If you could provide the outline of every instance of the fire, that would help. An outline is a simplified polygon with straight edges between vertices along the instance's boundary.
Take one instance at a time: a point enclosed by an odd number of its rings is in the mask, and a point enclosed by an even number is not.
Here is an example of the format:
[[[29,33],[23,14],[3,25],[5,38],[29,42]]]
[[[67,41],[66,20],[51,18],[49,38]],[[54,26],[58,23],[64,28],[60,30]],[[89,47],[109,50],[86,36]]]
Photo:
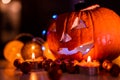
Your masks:
[[[32,58],[34,61],[35,58],[35,54],[33,52],[32,54]]]
[[[87,61],[87,62],[91,62],[91,56],[88,56]]]

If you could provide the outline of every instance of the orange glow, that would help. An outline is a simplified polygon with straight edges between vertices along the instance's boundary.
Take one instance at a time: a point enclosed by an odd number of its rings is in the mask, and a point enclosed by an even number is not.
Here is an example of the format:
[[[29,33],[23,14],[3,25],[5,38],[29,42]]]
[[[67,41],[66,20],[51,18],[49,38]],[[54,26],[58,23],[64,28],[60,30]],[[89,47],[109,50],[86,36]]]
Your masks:
[[[32,53],[36,54],[35,55],[35,59],[36,58],[43,56],[43,52],[41,48],[41,45],[34,41],[32,41],[27,43],[23,46],[23,47],[21,51],[21,54],[24,60],[29,59],[33,58],[32,57]]]
[[[32,72],[30,76],[30,80],[38,80],[37,74],[33,72]]]
[[[20,55],[22,54],[18,53],[15,55],[19,58],[22,56]]]
[[[120,55],[115,59],[113,60],[113,64],[114,63],[120,66]]]
[[[31,48],[33,51],[35,48],[35,46],[33,44]]]
[[[43,45],[45,49],[43,50],[43,54],[46,58],[54,60],[57,59],[55,57],[50,50],[48,46],[48,43],[46,41]]]
[[[4,50],[4,55],[5,59],[12,63],[13,63],[15,59],[19,59],[18,58],[23,60],[22,56],[21,55],[21,50],[24,44],[23,42],[16,40],[14,40],[9,42],[5,45]]]
[[[87,62],[91,62],[91,56],[88,56],[87,61]]]

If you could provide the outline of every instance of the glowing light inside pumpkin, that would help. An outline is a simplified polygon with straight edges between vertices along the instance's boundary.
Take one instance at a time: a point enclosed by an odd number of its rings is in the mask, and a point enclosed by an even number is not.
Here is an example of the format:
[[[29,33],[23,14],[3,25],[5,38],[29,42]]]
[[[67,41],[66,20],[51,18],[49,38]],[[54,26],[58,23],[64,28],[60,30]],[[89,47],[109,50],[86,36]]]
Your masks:
[[[91,62],[91,56],[88,56],[87,61],[87,62]]]

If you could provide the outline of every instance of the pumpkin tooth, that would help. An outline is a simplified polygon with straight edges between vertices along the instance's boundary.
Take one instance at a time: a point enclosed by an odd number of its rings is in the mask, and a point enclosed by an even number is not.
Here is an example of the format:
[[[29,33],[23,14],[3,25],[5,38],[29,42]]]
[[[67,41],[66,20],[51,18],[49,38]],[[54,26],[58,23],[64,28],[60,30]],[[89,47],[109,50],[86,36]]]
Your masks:
[[[70,50],[67,49],[69,48],[62,48],[57,52],[60,54],[70,55],[74,54],[78,52],[76,49]]]
[[[100,7],[100,5],[96,4],[91,6],[90,6],[81,10],[81,11],[92,10],[98,7]]]
[[[83,55],[88,53],[93,47],[94,46],[94,42],[92,41],[85,43],[76,48],[76,50],[81,52]]]
[[[70,55],[74,54],[78,52],[80,52],[84,55],[88,53],[93,47],[94,45],[93,41],[89,42],[88,42],[81,45],[77,47],[72,50],[68,50],[68,48],[59,48],[61,49],[57,52],[60,54]]]

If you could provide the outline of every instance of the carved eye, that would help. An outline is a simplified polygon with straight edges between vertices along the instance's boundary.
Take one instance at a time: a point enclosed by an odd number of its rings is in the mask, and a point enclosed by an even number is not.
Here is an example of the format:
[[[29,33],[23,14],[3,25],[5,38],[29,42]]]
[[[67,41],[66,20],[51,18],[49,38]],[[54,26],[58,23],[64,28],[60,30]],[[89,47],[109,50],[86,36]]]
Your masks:
[[[71,29],[76,28],[77,29],[86,28],[86,25],[84,21],[80,19],[81,20],[77,20],[80,18],[76,17],[71,28]]]
[[[60,41],[67,42],[71,40],[72,39],[69,34],[63,33],[61,38]]]
[[[76,28],[77,29],[86,28],[86,25],[84,21],[82,20],[80,20]]]
[[[100,7],[100,5],[96,4],[94,5],[93,5],[89,7],[83,9],[80,11],[92,10],[98,7]]]
[[[77,27],[78,23],[78,17],[76,17],[71,28],[72,29],[76,27]]]

